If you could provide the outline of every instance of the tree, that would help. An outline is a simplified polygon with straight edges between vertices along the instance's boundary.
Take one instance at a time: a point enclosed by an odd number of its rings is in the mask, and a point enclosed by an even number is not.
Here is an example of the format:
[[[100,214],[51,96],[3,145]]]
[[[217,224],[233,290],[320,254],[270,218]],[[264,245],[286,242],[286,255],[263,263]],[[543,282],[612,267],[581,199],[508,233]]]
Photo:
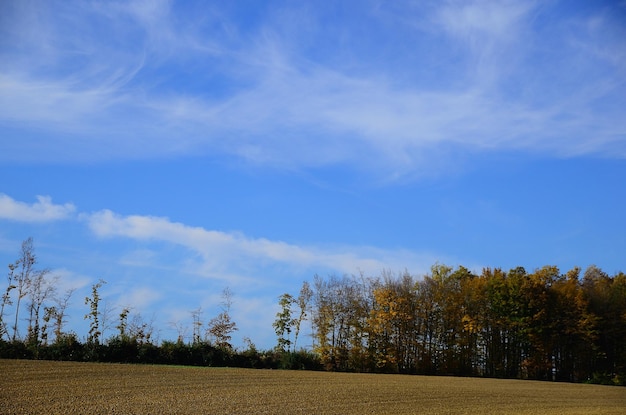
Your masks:
[[[279,306],[281,307],[280,311],[276,314],[276,319],[273,325],[278,339],[277,350],[283,352],[290,351],[291,342],[290,337],[291,330],[294,323],[292,316],[291,306],[295,303],[295,299],[288,293],[284,293],[279,298]]]
[[[294,351],[296,350],[297,342],[300,333],[301,327],[302,322],[306,319],[310,301],[313,295],[313,291],[311,289],[309,284],[305,281],[302,286],[298,298],[296,299],[299,309],[299,313],[298,317],[294,321],[294,342],[293,347]]]
[[[63,335],[63,327],[66,322],[65,320],[67,307],[69,306],[69,300],[76,289],[68,289],[63,297],[55,299],[56,306],[52,307],[52,316],[54,319],[54,328],[55,342],[61,339]]]
[[[31,346],[37,346],[42,342],[47,344],[50,322],[54,320],[55,334],[58,339],[59,337],[69,299],[74,290],[69,290],[64,299],[60,300],[55,297],[57,277],[51,278],[49,269],[38,270],[34,267],[38,263],[32,238],[28,238],[22,242],[19,258],[14,263],[9,264],[8,285],[2,297],[2,301],[0,305],[0,339],[4,337],[16,342],[19,338],[19,324],[24,298],[30,299],[27,305],[28,316],[27,321],[27,334],[25,341]],[[12,295],[15,291],[15,319],[12,328],[13,334],[9,337],[9,327],[5,318],[6,307],[14,305]],[[57,305],[50,305],[47,300],[51,300]]]
[[[368,320],[368,325],[370,333],[370,347],[374,354],[374,357],[377,368],[387,371],[398,372],[399,354],[399,327],[402,319],[406,318],[403,312],[404,304],[403,299],[398,296],[396,291],[390,285],[384,285],[374,289],[373,293],[374,301],[374,306],[370,313],[370,317]]]
[[[50,279],[48,278],[50,271],[46,269],[34,271],[31,279],[29,293],[30,302],[29,303],[29,310],[28,331],[27,342],[32,346],[38,346],[42,336],[41,329],[41,312],[45,302],[49,297],[53,296],[56,291],[56,285],[55,287],[56,278]],[[44,308],[44,314],[47,314],[47,321],[51,316],[49,310],[47,313]]]
[[[589,363],[593,358],[593,346],[597,340],[596,332],[597,318],[589,311],[589,302],[584,294],[579,276],[581,268],[574,268],[567,273],[565,278],[561,279],[552,286],[556,300],[556,306],[552,311],[554,315],[553,323],[556,339],[553,351],[556,371],[554,380],[563,381],[578,381],[584,378],[585,374],[590,368]]]
[[[87,341],[88,345],[95,346],[100,345],[100,338],[102,334],[100,323],[100,313],[99,308],[100,300],[99,289],[107,282],[100,278],[99,282],[92,286],[92,297],[85,297],[85,304],[89,305],[90,311],[84,318],[90,320],[90,326],[89,335]]]
[[[135,313],[130,321],[127,325],[127,329],[126,336],[131,340],[139,344],[139,345],[150,344],[152,343],[153,334],[154,330],[153,324],[153,320],[148,322],[144,320],[140,313]]]
[[[361,367],[364,360],[367,334],[366,321],[369,311],[362,294],[363,286],[353,277],[347,277],[339,278],[332,276],[325,280],[316,275],[314,283],[315,290],[314,301],[313,322],[315,329],[314,337],[315,341],[314,350],[320,357],[322,364],[329,370],[355,370],[355,364]]]
[[[516,377],[520,360],[512,358],[514,354],[512,350],[517,348],[516,329],[517,314],[522,311],[516,305],[512,281],[512,277],[508,277],[506,272],[499,269],[484,268],[479,278],[483,281],[485,292],[485,307],[481,317],[482,322],[483,362],[482,372],[485,376],[498,377]]]
[[[557,266],[545,266],[528,275],[522,286],[527,313],[524,317],[524,328],[529,347],[521,368],[526,372],[529,378],[541,380],[553,380],[555,369],[555,346],[560,340],[555,329],[556,317],[553,310],[557,308],[555,292],[553,286],[563,279]]]
[[[456,315],[456,323],[458,332],[455,341],[455,346],[457,353],[454,359],[456,360],[454,373],[461,375],[474,375],[478,374],[478,368],[480,360],[479,341],[479,334],[482,328],[480,317],[484,308],[484,285],[480,279],[463,266],[459,266],[453,273],[451,277],[457,281],[458,287],[453,293],[454,312]]]
[[[201,343],[201,336],[200,332],[203,325],[202,318],[202,310],[203,309],[199,308],[191,311],[192,319],[192,344],[197,344]],[[180,335],[179,338],[180,340]]]
[[[184,324],[179,321],[173,321],[168,324],[172,327],[177,331],[177,339],[176,343],[181,344],[185,343],[184,342],[184,338],[186,337],[188,329]]]
[[[17,296],[15,310],[15,317],[13,329],[12,341],[16,341],[18,337],[18,325],[20,308],[22,299],[28,295],[32,277],[35,271],[34,267],[37,262],[34,250],[33,241],[31,236],[22,243],[19,259],[10,267],[12,274],[13,283],[15,286]]]
[[[8,264],[9,271],[7,278],[8,282],[7,287],[2,297],[2,302],[0,308],[0,341],[6,334],[7,338],[9,334],[7,323],[4,320],[5,307],[13,305],[11,297],[11,291],[18,287],[14,284],[15,276],[16,264]]]
[[[232,333],[237,330],[236,323],[230,319],[230,309],[232,305],[232,293],[229,288],[225,288],[222,293],[222,303],[220,304],[221,312],[214,318],[209,321],[207,333],[213,340],[216,346],[221,349],[229,352],[233,350],[231,343]]]
[[[442,313],[442,308],[438,296],[438,283],[430,276],[425,276],[421,281],[416,284],[418,306],[416,311],[418,320],[420,325],[419,335],[420,348],[418,361],[419,361],[418,373],[433,374],[438,373],[438,367],[440,360],[439,356],[440,352],[440,337]]]
[[[589,309],[595,319],[595,330],[594,355],[591,362],[591,366],[594,373],[590,374],[599,377],[598,382],[607,383],[626,384],[626,275],[620,272],[612,278],[595,266],[590,266],[584,273],[582,289],[589,303]]]
[[[117,327],[119,331],[119,339],[124,340],[128,338],[127,330],[128,326],[128,316],[130,312],[130,308],[125,306],[119,316],[119,323]]]

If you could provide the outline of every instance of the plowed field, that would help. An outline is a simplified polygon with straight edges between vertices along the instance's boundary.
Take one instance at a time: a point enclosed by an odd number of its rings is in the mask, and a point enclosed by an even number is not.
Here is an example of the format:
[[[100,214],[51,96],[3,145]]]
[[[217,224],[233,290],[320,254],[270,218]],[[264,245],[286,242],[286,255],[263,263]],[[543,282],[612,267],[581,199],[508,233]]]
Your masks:
[[[626,414],[626,388],[591,385],[488,379],[286,371],[81,363],[7,360],[0,360],[0,414],[298,414],[589,414]]]

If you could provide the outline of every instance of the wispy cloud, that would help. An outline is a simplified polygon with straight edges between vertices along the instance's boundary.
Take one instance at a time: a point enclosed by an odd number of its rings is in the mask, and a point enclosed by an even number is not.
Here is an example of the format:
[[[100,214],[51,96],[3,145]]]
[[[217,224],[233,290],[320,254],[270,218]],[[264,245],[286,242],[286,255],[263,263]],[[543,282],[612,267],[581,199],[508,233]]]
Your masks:
[[[490,41],[497,41],[502,42],[517,36],[519,27],[523,20],[537,6],[532,2],[503,1],[498,2],[479,0],[477,1],[458,1],[444,2],[439,9],[435,11],[432,20],[441,25],[445,31],[466,41],[475,47],[479,47],[476,41],[481,37]]]
[[[157,291],[150,287],[136,287],[132,289],[133,290],[122,292],[116,302],[120,311],[125,307],[132,307],[133,310],[142,310],[147,308],[163,298],[164,293]]]
[[[189,226],[171,221],[167,218],[135,215],[131,216],[122,216],[108,210],[82,215],[91,230],[100,237],[123,237],[135,240],[165,242],[186,248],[195,255],[201,258],[201,262],[188,262],[187,270],[206,277],[231,280],[239,273],[238,280],[251,279],[255,271],[261,268],[271,268],[277,265],[302,271],[312,269],[351,274],[362,271],[370,275],[377,275],[385,269],[398,271],[408,267],[414,272],[425,272],[431,264],[441,259],[431,254],[418,254],[403,250],[391,251],[368,247],[333,246],[326,249],[318,247],[296,245],[281,241],[275,241],[264,238],[252,238],[238,232],[224,232]]]
[[[48,196],[36,196],[37,202],[30,204],[23,202],[17,201],[5,194],[0,194],[0,219],[12,220],[22,222],[45,222],[66,219],[72,217],[75,211],[75,205],[68,203],[61,205],[52,204],[52,199]]]
[[[425,49],[399,53],[395,66],[363,56],[352,56],[332,45],[311,56],[301,46],[323,35],[325,27],[313,17],[306,18],[306,33],[267,12],[264,19],[247,31],[226,12],[182,10],[174,2],[139,2],[87,5],[63,13],[21,11],[42,23],[46,33],[45,50],[34,41],[39,35],[13,25],[6,38],[21,39],[26,48],[4,51],[5,62],[0,68],[0,119],[19,130],[34,125],[57,132],[48,139],[74,143],[76,150],[68,156],[56,153],[30,142],[31,151],[4,153],[5,161],[19,158],[137,158],[205,152],[234,155],[258,164],[286,165],[292,168],[344,164],[392,178],[447,168],[446,152],[520,150],[564,157],[591,154],[626,158],[623,69],[623,42],[608,37],[616,30],[601,30],[593,22],[601,18],[604,28],[618,25],[603,14],[586,23],[576,16],[562,16],[563,21],[578,22],[586,37],[568,30],[574,23],[542,27],[541,13],[555,12],[531,2],[445,2],[416,7],[402,3],[385,17],[398,33],[390,32],[385,35],[446,41],[443,49],[431,52]],[[357,42],[350,34],[360,19],[382,19],[381,14],[360,12],[346,20],[343,42]],[[420,65],[423,78],[407,76],[410,65]],[[440,76],[437,61],[456,62]],[[45,56],[45,61],[32,61],[39,51]],[[545,50],[542,36],[549,40],[550,51]],[[123,39],[134,38],[131,47]],[[66,67],[64,58],[76,64]],[[438,79],[433,85],[425,79]]]

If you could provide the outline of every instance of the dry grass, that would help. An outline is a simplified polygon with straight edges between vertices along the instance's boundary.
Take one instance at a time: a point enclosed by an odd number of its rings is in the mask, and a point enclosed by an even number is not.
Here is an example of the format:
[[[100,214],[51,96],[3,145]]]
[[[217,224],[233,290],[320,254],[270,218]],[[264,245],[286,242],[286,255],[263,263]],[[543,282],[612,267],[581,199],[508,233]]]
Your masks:
[[[0,360],[0,413],[5,414],[114,414],[348,414],[585,414],[626,414],[626,388],[576,384],[561,384],[526,381],[411,376],[233,369],[30,361]]]

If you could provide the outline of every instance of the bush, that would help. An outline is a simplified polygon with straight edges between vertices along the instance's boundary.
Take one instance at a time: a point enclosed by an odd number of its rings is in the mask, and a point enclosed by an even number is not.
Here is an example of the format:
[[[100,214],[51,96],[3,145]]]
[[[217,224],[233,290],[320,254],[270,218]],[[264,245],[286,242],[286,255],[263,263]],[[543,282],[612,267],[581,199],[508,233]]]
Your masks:
[[[85,354],[84,345],[80,343],[75,333],[64,333],[58,338],[51,345],[45,346],[41,354],[43,359],[58,360],[81,361],[85,359]]]
[[[603,373],[597,372],[589,379],[588,379],[586,383],[593,384],[607,385],[622,386],[626,386],[626,376],[623,374],[607,373]]]
[[[33,359],[34,357],[32,349],[28,347],[26,343],[19,341],[13,341],[9,342],[0,340],[0,358],[15,359]]]

